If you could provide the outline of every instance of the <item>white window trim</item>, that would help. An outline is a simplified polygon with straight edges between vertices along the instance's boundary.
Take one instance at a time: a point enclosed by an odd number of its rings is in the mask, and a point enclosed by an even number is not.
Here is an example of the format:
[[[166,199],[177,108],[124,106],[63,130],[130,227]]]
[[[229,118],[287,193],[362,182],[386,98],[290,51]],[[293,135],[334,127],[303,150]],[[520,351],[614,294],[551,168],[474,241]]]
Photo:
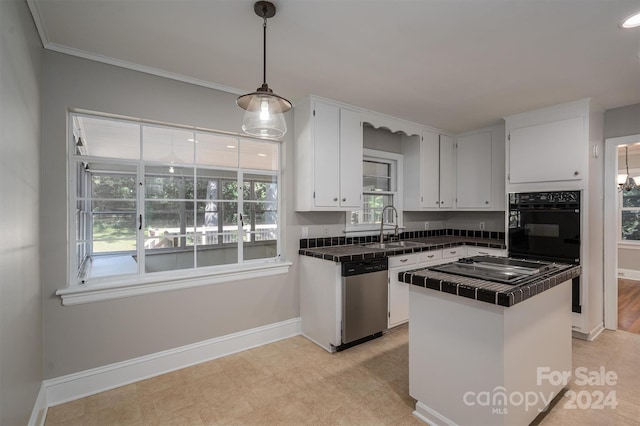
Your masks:
[[[206,272],[191,270],[183,270],[167,272],[163,272],[161,277],[146,276],[142,279],[138,277],[132,278],[109,279],[108,283],[95,283],[91,285],[77,285],[55,291],[57,296],[61,296],[63,306],[69,306],[86,303],[102,301],[196,287],[204,286],[233,281],[260,278],[288,273],[292,262],[282,261],[273,261],[268,264],[261,262],[252,264],[245,263],[214,272]]]
[[[363,151],[363,161],[368,160],[383,159],[395,162],[395,168],[396,178],[395,180],[396,186],[394,206],[398,213],[398,228],[402,230],[403,226],[403,156],[400,154],[366,148]],[[379,234],[380,230],[380,226],[371,224],[355,225],[350,224],[349,216],[351,211],[345,213],[345,231],[346,236],[362,236]],[[392,228],[385,227],[385,232],[391,231]]]
[[[55,294],[61,297],[63,306],[69,306],[183,289],[212,285],[234,281],[260,278],[288,273],[292,262],[284,260],[281,254],[285,251],[285,232],[282,225],[283,217],[280,213],[278,219],[279,236],[277,242],[277,252],[280,253],[276,257],[239,263],[199,269],[185,269],[138,275],[126,275],[92,279],[90,284],[75,283],[70,277],[74,272],[73,268],[68,270],[67,287],[57,290]],[[115,117],[98,113],[72,111],[68,114],[69,128],[73,130],[72,115],[85,115],[138,123],[145,126],[151,124],[140,120]],[[76,191],[75,163],[68,160],[76,154],[71,151],[67,157],[67,164],[69,179],[68,191]],[[283,149],[279,149],[280,170],[270,173],[263,170],[239,169],[244,173],[259,173],[272,174],[278,177],[279,187],[282,182]],[[163,126],[209,132],[213,130],[192,127],[155,123]],[[75,265],[75,252],[69,243],[67,265]],[[75,197],[68,196],[69,213],[75,210]],[[69,233],[75,226],[74,215],[68,214]],[[118,159],[118,162],[137,164],[142,160]],[[278,208],[281,213],[285,207],[280,194],[278,198]],[[68,138],[73,146],[74,135],[72,131]],[[232,134],[236,137],[250,139],[247,135]],[[96,160],[102,160],[99,156]]]

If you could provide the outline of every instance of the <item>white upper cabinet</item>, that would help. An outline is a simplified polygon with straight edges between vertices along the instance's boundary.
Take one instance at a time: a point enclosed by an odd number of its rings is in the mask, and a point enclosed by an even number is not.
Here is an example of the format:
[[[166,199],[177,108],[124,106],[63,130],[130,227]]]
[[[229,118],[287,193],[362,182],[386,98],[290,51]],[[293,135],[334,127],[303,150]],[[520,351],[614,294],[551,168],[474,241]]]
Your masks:
[[[456,143],[457,147],[456,158],[457,165],[456,170],[456,186],[457,208],[472,209],[486,209],[491,207],[492,177],[492,134],[490,130],[458,137]]]
[[[337,211],[361,208],[362,192],[362,157],[363,151],[362,124],[359,112],[344,108],[340,105],[327,100],[310,97],[296,104],[295,117],[295,156],[296,192],[295,205],[297,211]]]
[[[582,154],[587,146],[584,128],[584,120],[581,116],[528,126],[511,128],[509,134],[509,183],[517,183],[563,181],[579,180],[583,179],[585,163]]]
[[[455,158],[454,141],[453,137],[445,135],[439,135],[439,147],[440,151],[439,160],[440,177],[439,184],[440,202],[439,207],[449,209],[454,207],[455,191]]]
[[[422,208],[432,209],[440,207],[440,191],[439,186],[440,176],[440,158],[439,137],[438,133],[424,132],[422,137],[420,155],[416,158],[420,158],[420,164],[417,166],[421,171],[422,191],[420,197],[421,201],[420,206]],[[408,180],[405,177],[405,182]],[[405,200],[407,199],[405,194]]]
[[[403,137],[402,148],[404,163],[404,210],[418,210],[449,209],[453,208],[454,202],[454,189],[455,167],[454,142],[452,136],[442,135],[436,132],[424,130],[421,138],[413,137]]]
[[[363,131],[361,117],[360,113],[349,109],[341,108],[340,115],[340,207],[344,208],[357,209],[361,208],[362,204],[363,162]]]

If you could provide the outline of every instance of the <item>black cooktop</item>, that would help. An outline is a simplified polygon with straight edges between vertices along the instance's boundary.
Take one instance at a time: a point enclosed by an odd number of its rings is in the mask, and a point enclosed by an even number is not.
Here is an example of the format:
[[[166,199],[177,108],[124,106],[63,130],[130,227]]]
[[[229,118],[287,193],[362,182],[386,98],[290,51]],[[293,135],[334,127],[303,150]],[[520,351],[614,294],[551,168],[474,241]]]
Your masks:
[[[429,268],[431,270],[463,276],[514,285],[519,284],[538,275],[560,269],[560,266],[553,263],[540,261],[489,256],[475,256],[459,259],[458,261]]]

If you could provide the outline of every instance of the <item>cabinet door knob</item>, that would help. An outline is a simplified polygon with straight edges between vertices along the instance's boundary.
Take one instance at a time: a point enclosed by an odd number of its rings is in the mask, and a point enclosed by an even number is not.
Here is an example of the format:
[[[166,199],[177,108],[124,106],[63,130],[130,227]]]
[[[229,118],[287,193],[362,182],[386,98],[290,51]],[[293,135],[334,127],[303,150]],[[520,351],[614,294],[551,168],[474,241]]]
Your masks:
[[[578,176],[579,175],[579,171],[574,171],[574,176]]]
[[[342,202],[346,202],[346,198],[344,198],[343,197]]]
[[[402,259],[400,259],[400,262],[404,263],[408,261],[408,259],[406,258]]]
[[[490,201],[485,201],[485,205],[486,203],[488,206],[489,202]]]
[[[337,196],[336,198],[333,199],[334,202],[337,202],[338,200]]]

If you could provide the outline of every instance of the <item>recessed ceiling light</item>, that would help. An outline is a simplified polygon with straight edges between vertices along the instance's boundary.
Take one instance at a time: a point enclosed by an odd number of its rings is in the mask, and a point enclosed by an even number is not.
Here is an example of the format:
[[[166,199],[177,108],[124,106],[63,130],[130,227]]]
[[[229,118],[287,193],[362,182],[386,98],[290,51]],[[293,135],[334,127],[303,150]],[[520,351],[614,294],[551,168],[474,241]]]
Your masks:
[[[237,147],[234,145],[227,145],[226,148],[231,149],[233,149]]]
[[[266,157],[267,155],[263,153],[258,153],[257,155],[261,157]]]
[[[198,143],[198,140],[197,140],[193,138],[190,138],[186,140],[189,142],[193,142]]]
[[[636,12],[636,13],[626,18],[620,25],[621,27],[626,29],[638,27],[640,26],[640,12]]]

